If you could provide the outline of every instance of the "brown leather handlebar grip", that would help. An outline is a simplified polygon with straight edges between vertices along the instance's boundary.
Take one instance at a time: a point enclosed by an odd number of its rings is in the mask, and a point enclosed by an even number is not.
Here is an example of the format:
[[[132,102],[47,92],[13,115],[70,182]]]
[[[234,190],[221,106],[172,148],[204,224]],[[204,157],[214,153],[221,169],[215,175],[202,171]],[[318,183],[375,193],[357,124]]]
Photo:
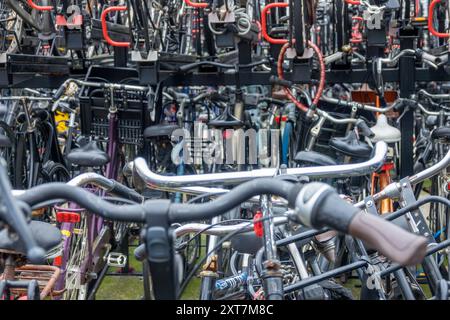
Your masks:
[[[426,253],[428,241],[425,237],[413,234],[401,228],[394,224],[376,216],[362,212],[363,213],[357,213],[349,224],[348,233],[353,236],[362,240],[370,246],[376,249],[382,254],[394,262],[404,266],[415,265],[421,263]]]

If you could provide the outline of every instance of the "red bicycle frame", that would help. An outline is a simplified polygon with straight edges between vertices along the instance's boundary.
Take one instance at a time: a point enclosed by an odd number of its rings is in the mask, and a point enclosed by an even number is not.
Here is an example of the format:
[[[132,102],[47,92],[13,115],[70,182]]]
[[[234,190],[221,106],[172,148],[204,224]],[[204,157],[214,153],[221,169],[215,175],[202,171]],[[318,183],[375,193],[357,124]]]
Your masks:
[[[115,41],[111,39],[108,33],[106,18],[107,14],[111,12],[118,11],[126,11],[128,7],[124,6],[112,6],[107,8],[102,12],[101,17],[101,21],[103,37],[108,44],[115,47],[128,47],[130,46],[130,42],[121,42]]]

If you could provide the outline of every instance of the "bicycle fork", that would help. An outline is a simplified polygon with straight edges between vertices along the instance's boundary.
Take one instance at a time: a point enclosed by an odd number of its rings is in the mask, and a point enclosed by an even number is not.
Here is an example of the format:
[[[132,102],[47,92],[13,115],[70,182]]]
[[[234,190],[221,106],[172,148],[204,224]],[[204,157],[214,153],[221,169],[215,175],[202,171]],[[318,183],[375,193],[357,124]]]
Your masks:
[[[264,269],[262,277],[265,295],[265,300],[282,300],[284,295],[283,292],[283,277],[280,270],[281,264],[278,259],[276,243],[274,235],[274,225],[272,221],[273,218],[272,203],[269,195],[261,195],[261,205],[263,220],[265,257],[266,259],[263,264]]]
[[[212,252],[218,241],[218,237],[211,235],[208,240],[207,253],[211,251],[211,254],[208,258],[200,274],[202,278],[200,296],[200,300],[212,300],[212,293],[214,288],[215,280],[218,276],[217,269],[218,258],[216,252]],[[220,216],[212,218],[211,224],[216,224],[220,222]]]

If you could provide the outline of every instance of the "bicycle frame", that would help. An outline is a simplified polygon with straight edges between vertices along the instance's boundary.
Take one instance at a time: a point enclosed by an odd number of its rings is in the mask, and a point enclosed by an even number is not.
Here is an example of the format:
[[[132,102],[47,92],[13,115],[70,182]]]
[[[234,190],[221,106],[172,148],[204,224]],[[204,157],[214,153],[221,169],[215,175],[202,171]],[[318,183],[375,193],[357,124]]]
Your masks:
[[[104,179],[100,179],[101,176],[93,174],[84,175],[76,177],[68,183],[72,185],[83,186],[92,183],[102,188],[91,191],[97,193],[101,196],[106,192],[100,190],[106,190],[108,179],[116,179],[119,161],[118,153],[119,143],[117,133],[117,127],[118,121],[116,112],[110,112],[108,128],[109,138],[107,152],[110,158],[110,162],[106,166]],[[109,228],[101,217],[94,215],[87,215],[88,240],[88,254],[81,266],[80,274],[86,276],[88,271],[92,269],[92,264],[102,260],[101,254],[101,250],[109,241],[109,237],[102,237],[102,231],[105,227]],[[67,271],[66,269],[69,257],[69,252],[71,244],[71,236],[65,236],[63,243],[63,255],[61,259],[61,274],[58,279],[56,289],[60,290],[64,289],[65,277]],[[74,232],[74,223],[62,223],[61,226],[62,233],[70,235]],[[62,209],[71,212],[77,212],[84,211],[78,205],[70,203],[68,209]],[[96,283],[102,281],[106,272],[101,272],[102,277],[95,279]],[[94,292],[90,292],[89,297],[93,296]],[[98,244],[94,250],[94,243]],[[108,267],[107,263],[104,268]],[[97,284],[95,287],[98,288]],[[98,243],[96,242],[102,240]]]

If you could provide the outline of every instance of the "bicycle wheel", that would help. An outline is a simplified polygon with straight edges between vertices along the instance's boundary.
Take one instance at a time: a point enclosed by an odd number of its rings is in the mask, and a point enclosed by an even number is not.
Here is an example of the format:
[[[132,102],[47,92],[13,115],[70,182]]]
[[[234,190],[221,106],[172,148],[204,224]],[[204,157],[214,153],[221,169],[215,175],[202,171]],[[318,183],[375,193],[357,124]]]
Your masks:
[[[66,265],[65,280],[64,278],[65,287],[64,300],[84,300],[87,298],[88,290],[88,282],[83,271],[84,263],[88,254],[88,245],[87,241],[88,237],[87,217],[82,213],[80,222],[75,225],[70,235],[70,242],[69,249],[67,253],[68,260]]]

